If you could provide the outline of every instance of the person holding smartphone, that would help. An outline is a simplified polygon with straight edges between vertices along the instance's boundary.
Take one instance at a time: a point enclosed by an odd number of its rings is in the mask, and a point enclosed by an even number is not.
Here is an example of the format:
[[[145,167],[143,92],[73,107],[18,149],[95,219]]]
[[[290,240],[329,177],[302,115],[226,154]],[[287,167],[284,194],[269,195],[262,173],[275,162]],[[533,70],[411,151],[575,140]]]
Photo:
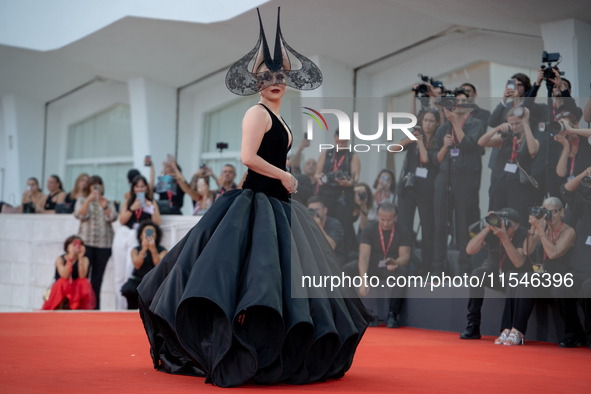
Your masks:
[[[89,178],[85,191],[86,197],[81,198],[76,201],[74,212],[75,217],[81,221],[78,234],[84,241],[86,245],[86,255],[90,261],[89,270],[91,283],[96,296],[96,305],[95,309],[100,309],[100,291],[105,269],[112,252],[111,246],[113,241],[114,234],[112,223],[117,219],[118,215],[116,208],[113,202],[108,200],[103,196],[104,190],[102,178],[98,175],[94,175]]]
[[[91,285],[87,278],[89,266],[89,259],[85,255],[86,249],[83,240],[79,237],[74,235],[67,238],[64,244],[64,249],[65,253],[56,259],[55,282],[52,287],[48,298],[41,308],[44,310],[67,309],[77,310],[78,309],[94,309],[96,301],[95,295]]]
[[[140,244],[131,250],[131,257],[134,269],[131,276],[121,288],[120,294],[127,299],[127,309],[138,309],[138,295],[137,288],[145,275],[153,269],[161,260],[168,251],[160,245],[162,234],[160,227],[151,220],[141,222],[137,232],[137,241]]]
[[[122,226],[117,229],[114,236],[112,247],[114,270],[115,289],[120,289],[132,273],[132,263],[130,257],[130,252],[137,244],[136,238],[137,236],[136,232],[141,222],[149,220],[161,226],[161,218],[158,205],[153,199],[146,178],[139,174],[133,178],[129,192],[127,193],[128,197],[122,204],[119,219]],[[127,309],[126,300],[118,291],[116,294],[116,308],[120,310]]]

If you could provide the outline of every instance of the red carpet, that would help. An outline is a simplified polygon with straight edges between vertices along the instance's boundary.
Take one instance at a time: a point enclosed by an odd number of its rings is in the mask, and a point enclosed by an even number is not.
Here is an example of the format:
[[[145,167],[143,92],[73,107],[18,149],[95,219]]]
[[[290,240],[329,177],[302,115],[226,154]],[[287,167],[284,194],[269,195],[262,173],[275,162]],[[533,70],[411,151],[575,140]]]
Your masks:
[[[473,393],[478,392],[568,392],[587,393],[591,391],[591,352],[590,348],[560,349],[554,344],[527,342],[525,346],[494,346],[492,337],[471,341],[460,341],[456,333],[439,332],[409,328],[389,329],[380,327],[369,329],[360,345],[352,369],[340,380],[303,386],[280,385],[272,386],[259,386],[251,384],[232,390],[236,392],[251,392],[262,390],[269,392],[300,391],[309,393],[332,392],[350,393],[435,392]],[[148,345],[138,313],[71,312],[0,313],[0,389],[0,393],[49,392],[69,393],[188,392],[208,392],[225,390],[204,383],[204,379],[184,376],[174,376],[153,370]]]

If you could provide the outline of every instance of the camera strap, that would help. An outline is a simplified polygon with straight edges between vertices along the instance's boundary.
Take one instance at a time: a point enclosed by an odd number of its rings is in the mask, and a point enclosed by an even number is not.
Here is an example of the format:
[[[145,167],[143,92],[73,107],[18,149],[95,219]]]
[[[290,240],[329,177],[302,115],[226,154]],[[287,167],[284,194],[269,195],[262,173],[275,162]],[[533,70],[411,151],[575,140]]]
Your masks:
[[[517,158],[519,149],[520,149],[521,145],[522,142],[521,141],[518,145],[516,142],[516,138],[517,139],[514,135],[513,140],[512,150],[510,162],[513,163],[515,163],[515,159]]]
[[[392,229],[389,240],[388,246],[387,250],[384,242],[383,231],[380,225],[379,227],[378,225],[381,242],[382,248],[384,255],[384,259],[388,258],[387,257],[387,254],[390,248],[393,238],[395,231],[395,225]]]

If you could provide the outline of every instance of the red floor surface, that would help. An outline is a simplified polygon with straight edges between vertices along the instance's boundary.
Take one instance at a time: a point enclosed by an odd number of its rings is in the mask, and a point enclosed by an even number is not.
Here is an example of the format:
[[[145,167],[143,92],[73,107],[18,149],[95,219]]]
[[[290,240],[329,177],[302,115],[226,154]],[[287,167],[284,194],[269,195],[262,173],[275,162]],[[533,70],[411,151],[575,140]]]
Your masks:
[[[286,391],[360,393],[375,393],[452,392],[456,393],[507,392],[513,393],[550,392],[591,393],[591,352],[590,348],[560,349],[554,344],[529,342],[524,346],[494,346],[492,337],[471,341],[460,341],[457,334],[409,328],[389,329],[380,327],[369,329],[359,347],[352,368],[342,379],[303,386],[280,385],[270,386],[246,385],[232,390],[236,392],[250,392],[262,390],[269,393]],[[93,312],[0,313],[0,393],[51,392],[67,393],[192,392],[208,392],[226,390],[205,383],[203,378],[170,375],[153,370],[147,340],[138,314],[129,312],[115,313]]]

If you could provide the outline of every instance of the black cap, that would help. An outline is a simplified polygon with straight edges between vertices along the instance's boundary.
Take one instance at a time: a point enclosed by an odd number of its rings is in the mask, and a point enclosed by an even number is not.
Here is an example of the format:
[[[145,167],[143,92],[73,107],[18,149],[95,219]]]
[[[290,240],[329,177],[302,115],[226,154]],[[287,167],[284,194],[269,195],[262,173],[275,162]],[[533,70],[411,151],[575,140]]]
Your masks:
[[[520,221],[520,216],[518,212],[515,209],[511,208],[504,208],[499,211],[506,213],[506,217],[510,220],[516,223],[519,223]]]

